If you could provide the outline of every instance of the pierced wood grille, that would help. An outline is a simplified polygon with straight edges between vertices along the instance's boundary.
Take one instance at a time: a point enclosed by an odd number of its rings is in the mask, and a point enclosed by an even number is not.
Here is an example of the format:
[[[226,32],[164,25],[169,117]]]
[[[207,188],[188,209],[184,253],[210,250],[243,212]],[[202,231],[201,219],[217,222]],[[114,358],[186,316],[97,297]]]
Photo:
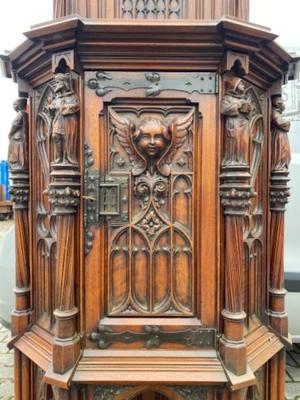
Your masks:
[[[184,10],[185,0],[122,0],[120,4],[120,14],[122,18],[133,19],[179,19],[184,17]]]

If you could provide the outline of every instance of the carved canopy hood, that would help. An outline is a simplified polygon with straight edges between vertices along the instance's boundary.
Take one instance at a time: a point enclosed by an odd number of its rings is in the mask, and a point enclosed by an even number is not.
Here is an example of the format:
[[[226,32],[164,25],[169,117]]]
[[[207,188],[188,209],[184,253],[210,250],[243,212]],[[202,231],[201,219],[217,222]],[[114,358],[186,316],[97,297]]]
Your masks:
[[[0,56],[3,70],[18,83],[19,97],[14,104],[16,115],[9,133],[9,154],[16,227],[16,305],[12,315],[12,339],[9,345],[15,349],[16,400],[39,400],[151,400],[239,400],[258,399],[282,400],[284,396],[284,346],[290,346],[284,302],[283,257],[284,210],[289,196],[288,171],[290,152],[288,139],[289,123],[284,119],[281,85],[289,76],[292,59],[275,41],[277,36],[268,29],[248,22],[249,5],[247,0],[54,0],[54,20],[35,26],[25,34],[27,40],[8,56]]]

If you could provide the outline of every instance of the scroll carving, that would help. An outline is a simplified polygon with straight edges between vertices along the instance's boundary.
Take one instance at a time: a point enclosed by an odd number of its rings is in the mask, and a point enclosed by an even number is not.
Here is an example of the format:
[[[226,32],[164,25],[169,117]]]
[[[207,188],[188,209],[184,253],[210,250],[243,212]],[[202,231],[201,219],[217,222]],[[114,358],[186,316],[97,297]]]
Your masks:
[[[141,108],[142,109],[109,107],[108,114],[110,126],[110,170],[107,176],[113,178],[112,172],[121,172],[129,177],[132,185],[130,192],[131,200],[127,201],[126,194],[122,195],[122,204],[131,204],[132,208],[128,211],[127,224],[124,218],[122,223],[118,223],[114,216],[107,223],[115,226],[110,239],[110,256],[109,267],[110,285],[108,305],[110,315],[158,315],[167,313],[169,315],[192,315],[193,311],[193,266],[192,235],[193,227],[191,214],[193,197],[192,188],[193,176],[192,155],[190,151],[195,114],[194,108],[184,108],[173,111],[171,107],[164,110]],[[164,282],[158,290],[155,283],[158,278],[158,265],[160,265],[160,275],[164,271]],[[120,279],[125,283],[121,286],[113,286]],[[126,277],[130,273],[131,286]],[[122,261],[122,269],[118,266]]]
[[[29,258],[28,250],[29,248],[29,230],[28,211],[29,189],[28,140],[29,131],[28,120],[28,115],[26,110],[27,102],[27,98],[19,98],[14,103],[14,108],[16,112],[16,116],[12,124],[9,135],[8,161],[12,183],[10,191],[11,198],[14,203],[15,229],[16,249],[16,283],[15,294],[16,298],[14,311],[12,313],[12,336],[22,334],[29,324],[30,312],[30,281]]]
[[[284,260],[283,256],[284,238],[284,214],[289,195],[288,178],[289,173],[288,169],[291,158],[290,148],[287,134],[290,128],[290,122],[285,119],[282,114],[285,108],[284,102],[279,94],[272,97],[272,117],[271,130],[272,136],[271,159],[270,205],[271,211],[271,261],[269,286],[270,302],[270,322],[273,328],[282,336],[288,337],[287,317],[284,306],[284,298],[286,291],[284,288]]]

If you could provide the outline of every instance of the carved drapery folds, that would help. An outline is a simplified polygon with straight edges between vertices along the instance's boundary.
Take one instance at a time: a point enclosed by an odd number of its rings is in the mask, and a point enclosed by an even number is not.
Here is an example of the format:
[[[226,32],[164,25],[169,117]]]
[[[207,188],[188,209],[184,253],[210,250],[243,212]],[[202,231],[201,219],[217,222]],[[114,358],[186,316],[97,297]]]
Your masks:
[[[270,192],[271,226],[271,251],[269,291],[270,296],[269,307],[270,324],[281,336],[288,337],[287,315],[285,311],[284,303],[284,299],[286,292],[284,288],[284,214],[289,195],[288,178],[289,173],[288,169],[291,157],[288,135],[287,135],[290,128],[290,122],[283,117],[284,106],[284,102],[280,95],[274,95],[272,99],[271,154],[271,169]]]
[[[52,212],[56,217],[57,240],[55,289],[56,307],[54,314],[56,322],[55,331],[55,337],[53,349],[53,372],[63,374],[73,366],[78,356],[79,348],[79,339],[76,333],[75,324],[78,311],[75,305],[74,289],[75,285],[75,216],[79,202],[80,190],[80,175],[78,165],[78,149],[79,123],[78,119],[79,103],[78,97],[73,90],[72,76],[68,73],[59,73],[55,75],[53,86],[53,97],[48,99],[48,108],[51,121],[49,134],[53,151],[53,160],[50,165],[50,181],[48,189],[48,194]]]
[[[220,352],[227,368],[238,376],[246,373],[246,349],[243,337],[243,326],[246,315],[244,311],[244,246],[243,229],[244,217],[248,214],[254,193],[251,183],[250,166],[250,149],[251,131],[250,121],[253,110],[253,104],[247,96],[244,81],[231,70],[225,77],[226,85],[226,92],[221,104],[221,111],[225,118],[225,133],[224,154],[221,173],[221,190],[220,195],[225,217],[225,308],[222,313],[224,320],[224,334],[220,341]]]
[[[16,242],[18,245],[16,248],[16,285],[15,292],[16,300],[15,309],[12,314],[12,332],[13,336],[21,334],[26,329],[29,322],[30,294],[30,288],[29,255],[28,251],[29,245],[29,230],[28,211],[29,189],[28,141],[29,128],[28,121],[28,115],[26,110],[27,102],[27,98],[19,98],[14,103],[14,108],[16,112],[16,116],[12,124],[9,135],[8,161],[12,183],[10,191],[11,198],[14,203],[15,229]]]

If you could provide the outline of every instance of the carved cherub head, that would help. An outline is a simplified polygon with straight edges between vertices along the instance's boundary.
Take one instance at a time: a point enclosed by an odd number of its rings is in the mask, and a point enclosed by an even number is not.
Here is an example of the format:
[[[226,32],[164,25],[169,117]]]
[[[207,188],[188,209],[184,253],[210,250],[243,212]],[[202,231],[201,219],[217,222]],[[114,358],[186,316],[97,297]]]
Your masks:
[[[135,145],[142,156],[147,157],[154,159],[160,158],[163,153],[167,150],[171,143],[171,134],[170,129],[163,124],[163,122],[158,119],[147,119],[142,121],[138,128],[134,131],[134,137],[133,137]]]
[[[272,97],[272,106],[277,109],[279,109],[282,113],[285,109],[285,105],[284,101],[280,95],[277,95]]]
[[[171,157],[175,150],[183,145],[187,137],[190,128],[194,120],[194,109],[190,109],[184,116],[173,120],[167,119],[162,120],[159,118],[146,118],[139,120],[131,120],[121,116],[111,108],[110,111],[110,117],[119,141],[121,145],[127,153],[132,166],[132,172],[134,176],[141,175],[148,167],[151,174],[157,171],[164,176],[170,176],[170,171]]]
[[[25,111],[27,106],[27,98],[19,98],[13,102],[13,107],[16,112],[21,111]]]
[[[54,78],[54,91],[57,95],[72,91],[72,78],[70,74],[68,73],[65,74],[61,73],[57,73]]]

